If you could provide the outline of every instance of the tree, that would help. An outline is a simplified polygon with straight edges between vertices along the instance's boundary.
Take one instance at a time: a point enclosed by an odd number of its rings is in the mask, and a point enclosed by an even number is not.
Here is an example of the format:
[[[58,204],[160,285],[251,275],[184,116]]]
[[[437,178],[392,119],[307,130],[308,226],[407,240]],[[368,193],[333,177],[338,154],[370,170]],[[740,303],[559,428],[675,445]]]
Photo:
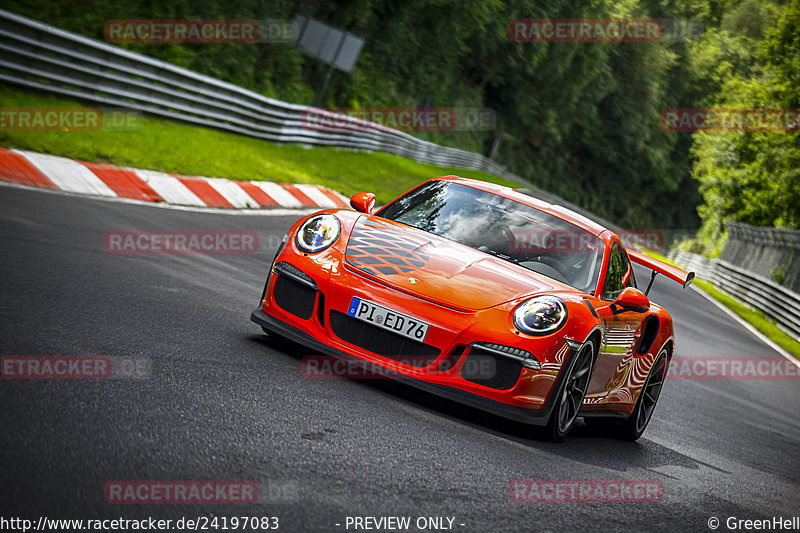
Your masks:
[[[698,180],[705,203],[700,209],[703,224],[700,236],[711,254],[718,253],[724,240],[724,222],[737,221],[755,225],[800,228],[800,134],[796,118],[793,131],[748,131],[718,133],[696,132],[692,151],[697,159],[693,176]],[[766,31],[766,39],[759,45],[755,55],[757,66],[750,76],[733,76],[724,83],[716,101],[716,107],[735,108],[797,110],[800,106],[800,1],[793,0],[785,9],[775,26]]]

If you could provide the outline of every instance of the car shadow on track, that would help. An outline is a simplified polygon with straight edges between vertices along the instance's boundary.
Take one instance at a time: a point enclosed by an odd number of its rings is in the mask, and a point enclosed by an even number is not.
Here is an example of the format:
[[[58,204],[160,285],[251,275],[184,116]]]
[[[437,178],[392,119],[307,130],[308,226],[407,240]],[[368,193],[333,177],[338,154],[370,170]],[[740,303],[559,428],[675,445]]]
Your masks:
[[[698,470],[701,466],[723,471],[715,467],[647,439],[647,432],[638,442],[629,442],[616,437],[613,426],[587,424],[580,419],[563,443],[556,443],[547,439],[542,428],[536,427],[506,419],[416,388],[400,381],[379,377],[367,379],[344,378],[345,380],[376,392],[413,405],[421,410],[450,420],[528,448],[532,451],[546,451],[584,464],[617,470],[621,472],[636,468],[653,469],[671,465]],[[252,335],[250,340],[272,350],[274,354],[297,360],[299,373],[301,360],[310,354],[308,348],[278,336]]]

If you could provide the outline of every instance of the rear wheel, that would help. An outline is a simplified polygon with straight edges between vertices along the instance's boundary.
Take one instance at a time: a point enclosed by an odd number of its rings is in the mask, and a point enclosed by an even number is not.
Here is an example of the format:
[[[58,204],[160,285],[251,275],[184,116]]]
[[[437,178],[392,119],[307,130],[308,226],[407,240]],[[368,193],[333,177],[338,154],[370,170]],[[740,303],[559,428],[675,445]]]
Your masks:
[[[642,435],[652,417],[660,395],[667,372],[668,364],[668,351],[664,348],[659,354],[652,366],[641,392],[634,410],[621,429],[620,436],[627,440],[635,441]]]
[[[576,356],[572,360],[560,388],[557,393],[555,406],[546,427],[547,436],[554,441],[562,441],[572,428],[577,418],[590,381],[594,358],[595,350],[593,341],[588,340],[579,350]]]

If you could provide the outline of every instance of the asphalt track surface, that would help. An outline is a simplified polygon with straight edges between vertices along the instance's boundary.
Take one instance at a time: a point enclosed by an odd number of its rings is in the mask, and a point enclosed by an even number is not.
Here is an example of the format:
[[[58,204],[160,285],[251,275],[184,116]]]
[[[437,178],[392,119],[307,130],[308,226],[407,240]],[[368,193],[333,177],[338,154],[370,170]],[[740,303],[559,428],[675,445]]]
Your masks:
[[[281,531],[344,531],[347,516],[454,517],[455,531],[709,531],[708,519],[735,517],[745,519],[800,516],[800,398],[797,381],[722,381],[668,380],[652,422],[638,443],[623,442],[583,424],[563,443],[549,443],[525,426],[505,421],[391,381],[304,379],[299,368],[306,349],[266,338],[248,316],[259,300],[268,262],[293,217],[229,215],[167,209],[0,186],[0,355],[100,354],[149,362],[146,376],[100,380],[0,380],[0,517],[85,519],[202,516],[278,516]],[[696,292],[658,278],[651,299],[667,307],[675,318],[679,356],[779,356]],[[249,505],[126,505],[105,503],[102,487],[109,480],[253,480],[260,484],[260,502]],[[104,251],[104,233],[111,230],[245,230],[257,232],[261,245],[257,254],[209,255],[117,255]],[[660,479],[665,492],[658,503],[513,503],[508,498],[511,479],[620,479]]]

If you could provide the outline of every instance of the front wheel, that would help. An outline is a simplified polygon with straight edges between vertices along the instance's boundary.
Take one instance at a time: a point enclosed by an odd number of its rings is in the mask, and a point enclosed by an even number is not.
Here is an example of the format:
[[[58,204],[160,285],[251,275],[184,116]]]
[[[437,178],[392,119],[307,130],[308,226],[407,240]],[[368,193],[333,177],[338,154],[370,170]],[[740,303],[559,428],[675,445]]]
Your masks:
[[[641,437],[652,416],[659,398],[668,369],[668,351],[664,348],[659,354],[652,366],[641,392],[634,410],[621,429],[620,436],[626,440],[634,441]]]
[[[547,436],[551,439],[558,442],[564,439],[575,423],[587,390],[591,376],[594,359],[594,343],[590,339],[582,346],[566,371],[565,377],[556,396],[556,404],[546,427]]]

